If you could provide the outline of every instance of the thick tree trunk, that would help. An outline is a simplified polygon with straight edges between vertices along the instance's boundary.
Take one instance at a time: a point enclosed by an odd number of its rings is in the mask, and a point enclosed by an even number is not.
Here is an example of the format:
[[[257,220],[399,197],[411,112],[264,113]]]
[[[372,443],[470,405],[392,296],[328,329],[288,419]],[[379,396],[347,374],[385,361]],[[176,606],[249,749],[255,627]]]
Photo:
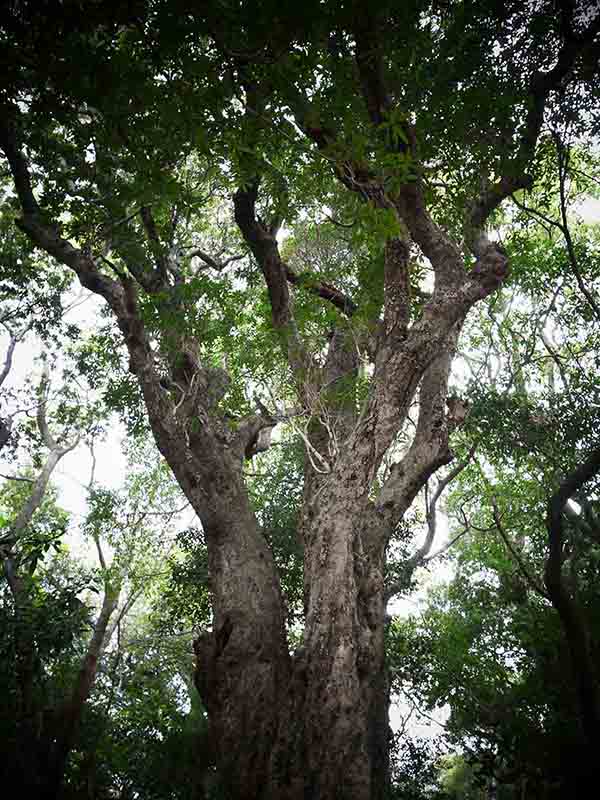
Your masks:
[[[291,662],[286,643],[283,605],[272,556],[251,512],[243,487],[232,474],[230,481],[223,484],[223,496],[216,514],[203,513],[203,527],[209,546],[210,585],[213,597],[213,630],[196,641],[197,668],[196,683],[209,715],[211,739],[226,796],[234,798],[262,797],[268,780],[269,762],[279,723],[279,710],[289,689],[291,674]]]
[[[362,545],[361,514],[362,498],[354,496],[352,482],[339,485],[329,501],[318,509],[305,530],[305,571],[307,587],[303,664],[306,677],[304,728],[306,754],[305,779],[309,797],[377,798],[382,796],[387,772],[387,696],[384,665],[383,555],[365,552]]]
[[[330,502],[321,497],[321,507],[308,511],[302,525],[305,544],[305,600],[306,622],[303,642],[291,659],[273,637],[256,630],[249,640],[242,630],[236,643],[236,624],[230,612],[211,634],[197,643],[198,663],[197,684],[209,712],[221,779],[226,797],[236,800],[255,798],[293,800],[316,798],[323,800],[379,800],[385,796],[388,778],[388,692],[384,658],[383,554],[363,551],[360,508],[363,500],[341,487],[329,492]]]

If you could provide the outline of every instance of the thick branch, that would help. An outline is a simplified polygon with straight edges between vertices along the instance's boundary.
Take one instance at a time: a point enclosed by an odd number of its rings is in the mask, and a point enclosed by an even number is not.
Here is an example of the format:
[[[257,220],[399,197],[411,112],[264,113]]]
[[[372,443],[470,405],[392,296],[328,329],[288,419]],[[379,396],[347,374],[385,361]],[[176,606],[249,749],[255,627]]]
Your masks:
[[[429,476],[451,458],[447,443],[448,430],[444,424],[443,402],[449,365],[465,315],[474,303],[490,294],[502,280],[506,271],[507,258],[494,248],[486,252],[486,258],[480,262],[459,287],[441,291],[438,287],[424,309],[421,318],[411,326],[404,341],[387,350],[380,344],[377,353],[374,378],[368,399],[340,460],[339,469],[347,478],[366,488],[373,480],[382,459],[405,421],[418,386],[423,381],[423,398],[431,397],[437,411],[430,414],[424,411],[422,420],[426,430],[437,418],[439,427],[431,426],[430,435],[416,437],[404,461],[395,471],[376,504],[376,515],[380,521],[374,523],[374,545],[384,542]],[[426,381],[423,377],[431,367],[432,371]],[[433,377],[438,369],[442,373],[438,378]]]
[[[17,194],[24,214],[34,216],[38,214],[40,210],[34,195],[26,162],[17,144],[19,140],[15,122],[15,109],[5,105],[0,108],[0,118],[4,120],[0,125],[0,144],[9,163],[13,177]]]
[[[357,16],[358,22],[355,31],[355,39],[356,45],[355,56],[361,83],[362,94],[372,123],[378,126],[383,122],[392,105],[391,99],[385,84],[384,65],[380,43],[381,33],[378,29],[378,21],[376,15],[376,7],[367,2]]]
[[[384,310],[383,329],[380,336],[384,336],[385,345],[393,347],[395,343],[405,338],[410,319],[411,307],[411,299],[409,261],[410,252],[408,244],[400,238],[392,238],[387,241],[385,248],[384,267]]]
[[[257,218],[256,209],[259,181],[257,180],[243,189],[239,189],[234,196],[235,220],[259,265],[265,278],[272,310],[273,323],[277,329],[282,330],[289,328],[292,318],[289,295],[285,273],[280,256],[276,239],[267,226]]]
[[[408,228],[411,236],[423,253],[430,261],[434,269],[436,281],[436,287],[444,288],[451,285],[456,287],[464,277],[464,270],[462,254],[454,242],[434,221],[426,207],[422,183],[418,180],[403,186],[399,195],[395,200],[395,207]]]
[[[455,284],[464,276],[461,254],[450,238],[433,220],[427,211],[420,179],[405,183],[397,197],[388,196],[380,180],[368,166],[349,159],[335,162],[335,172],[344,185],[377,207],[394,208],[408,227],[412,238],[419,246],[439,274],[443,282],[448,283],[451,279]],[[378,22],[375,14],[370,8],[363,10],[355,30],[356,48],[356,59],[361,85],[361,89],[370,118],[376,132],[381,131],[381,126],[392,107],[390,95],[385,84],[384,65],[378,34]],[[307,113],[308,103],[299,102],[297,118],[301,127],[323,152],[331,151],[337,138],[334,132],[326,126],[314,124],[314,109]],[[412,130],[407,123],[404,137],[386,138],[386,146],[389,150],[410,153],[416,169],[416,145]]]
[[[410,448],[402,460],[393,466],[389,477],[382,488],[376,503],[377,508],[382,521],[381,534],[387,540],[421,489],[430,477],[438,468],[451,461],[452,455],[448,443],[449,430],[445,409],[449,374],[457,337],[457,331],[455,331],[443,351],[428,369],[423,377],[419,394],[419,413],[416,432]]]
[[[267,414],[253,414],[244,418],[238,423],[233,447],[238,451],[240,458],[250,459],[261,452],[265,452],[270,446],[271,433],[281,418]]]
[[[283,337],[289,363],[299,385],[302,386],[307,378],[311,363],[310,357],[306,352],[302,342],[292,313],[286,271],[280,256],[276,237],[270,227],[256,216],[256,203],[258,195],[259,180],[257,179],[245,187],[238,190],[234,197],[234,206],[236,223],[256,259],[265,279],[269,296],[274,327]]]

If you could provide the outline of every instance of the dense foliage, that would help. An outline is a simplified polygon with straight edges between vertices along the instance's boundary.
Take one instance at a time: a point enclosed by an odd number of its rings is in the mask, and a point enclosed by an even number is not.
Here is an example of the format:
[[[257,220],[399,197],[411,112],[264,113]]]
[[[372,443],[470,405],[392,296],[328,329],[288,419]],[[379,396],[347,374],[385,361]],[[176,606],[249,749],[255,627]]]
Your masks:
[[[586,2],[335,2],[251,2],[166,0],[38,2],[14,2],[1,22],[0,147],[0,322],[5,356],[0,372],[0,561],[0,667],[2,758],[15,785],[29,796],[193,800],[426,800],[573,796],[598,775],[595,754],[600,743],[599,604],[600,537],[600,354],[599,97],[600,14]],[[444,734],[428,742],[411,729],[414,710],[435,717]],[[429,573],[436,579],[415,614],[397,613]],[[388,726],[389,697],[410,711],[394,736]]]

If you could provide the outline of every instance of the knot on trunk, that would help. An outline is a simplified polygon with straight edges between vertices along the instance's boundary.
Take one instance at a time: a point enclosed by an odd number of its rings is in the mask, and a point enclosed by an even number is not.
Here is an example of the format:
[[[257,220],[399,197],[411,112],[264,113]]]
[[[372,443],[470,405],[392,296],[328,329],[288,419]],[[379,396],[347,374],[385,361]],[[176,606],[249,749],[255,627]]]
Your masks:
[[[495,290],[502,282],[507,275],[509,263],[507,254],[504,248],[500,244],[495,243],[488,243],[482,251],[478,259],[474,268],[473,273],[478,279],[485,291],[486,295]]]

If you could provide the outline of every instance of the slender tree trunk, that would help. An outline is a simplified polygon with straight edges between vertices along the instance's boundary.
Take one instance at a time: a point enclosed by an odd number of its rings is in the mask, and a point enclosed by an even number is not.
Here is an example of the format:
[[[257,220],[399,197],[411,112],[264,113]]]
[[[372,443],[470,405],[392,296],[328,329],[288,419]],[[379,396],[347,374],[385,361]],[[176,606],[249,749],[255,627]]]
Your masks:
[[[52,739],[47,746],[47,761],[45,769],[46,775],[40,797],[46,800],[55,800],[60,794],[68,758],[74,744],[85,706],[95,682],[98,662],[107,643],[106,633],[111,617],[117,606],[120,592],[107,585],[105,591],[102,607],[70,697],[56,716],[57,723],[49,733]]]

